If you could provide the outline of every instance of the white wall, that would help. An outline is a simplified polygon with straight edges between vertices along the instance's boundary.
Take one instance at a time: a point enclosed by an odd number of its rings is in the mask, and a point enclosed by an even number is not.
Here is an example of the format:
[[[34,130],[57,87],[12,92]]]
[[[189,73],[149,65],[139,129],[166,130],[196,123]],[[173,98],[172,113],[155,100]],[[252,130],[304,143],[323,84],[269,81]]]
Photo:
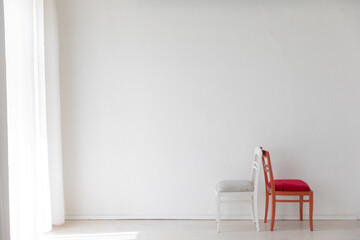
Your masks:
[[[4,23],[4,17],[3,0],[0,0],[0,240],[9,240],[9,212],[8,210],[9,206],[8,183],[8,153],[7,149],[8,145],[7,134],[7,121],[6,80],[5,52],[5,46]]]
[[[359,156],[357,152],[360,142],[360,97],[360,1],[307,1],[199,0],[191,1],[169,0],[125,1],[107,0],[62,0],[58,2],[60,33],[60,74],[61,82],[64,171],[67,216],[71,217],[156,218],[205,218],[214,216],[214,185],[221,179],[249,178],[253,147],[260,145],[271,151],[274,173],[277,178],[301,178],[307,181],[315,192],[315,218],[355,218],[360,214],[359,201],[360,197]],[[277,209],[279,217],[296,217],[299,209],[292,204],[284,204]],[[250,216],[249,205],[232,207],[232,215]],[[263,178],[261,174],[261,210],[263,214]]]

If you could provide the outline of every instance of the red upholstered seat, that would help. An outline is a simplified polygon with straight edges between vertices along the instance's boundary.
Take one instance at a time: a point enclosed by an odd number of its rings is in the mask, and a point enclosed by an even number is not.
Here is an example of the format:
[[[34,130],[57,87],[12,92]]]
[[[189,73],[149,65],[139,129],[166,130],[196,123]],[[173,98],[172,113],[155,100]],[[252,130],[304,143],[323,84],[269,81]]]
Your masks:
[[[276,191],[309,191],[311,190],[308,184],[305,182],[301,180],[295,179],[277,179],[279,180],[274,180],[275,190]],[[268,186],[271,187],[271,183],[269,181]]]

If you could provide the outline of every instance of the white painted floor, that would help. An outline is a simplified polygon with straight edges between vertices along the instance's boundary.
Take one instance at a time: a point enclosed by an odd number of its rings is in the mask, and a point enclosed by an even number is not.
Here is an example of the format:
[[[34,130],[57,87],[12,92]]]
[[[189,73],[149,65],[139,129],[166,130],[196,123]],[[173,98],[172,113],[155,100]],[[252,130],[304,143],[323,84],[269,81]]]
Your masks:
[[[47,233],[45,239],[112,239],[133,240],[137,239],[156,240],[210,240],[214,239],[219,240],[261,239],[270,240],[283,240],[290,239],[295,240],[299,239],[340,240],[360,240],[360,221],[314,221],[314,232],[309,231],[308,221],[276,221],[274,232],[269,231],[270,223],[260,223],[261,232],[256,232],[254,224],[250,221],[222,221],[221,233],[216,233],[216,226],[215,221],[207,220],[68,220],[64,225],[54,228],[52,232]]]

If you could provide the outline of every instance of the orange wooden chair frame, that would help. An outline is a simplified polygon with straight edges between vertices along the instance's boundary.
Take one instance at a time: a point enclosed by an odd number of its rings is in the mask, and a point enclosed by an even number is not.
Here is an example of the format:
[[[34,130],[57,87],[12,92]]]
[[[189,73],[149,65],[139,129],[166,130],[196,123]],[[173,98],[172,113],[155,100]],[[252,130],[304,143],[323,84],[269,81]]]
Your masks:
[[[309,202],[309,216],[310,230],[313,231],[313,193],[310,189],[310,191],[276,191],[275,188],[273,175],[269,152],[264,150],[263,151],[263,155],[262,160],[265,180],[266,196],[265,214],[264,221],[266,224],[267,220],[269,201],[270,194],[271,195],[272,201],[271,232],[274,228],[275,219],[276,203],[279,202],[299,202],[300,221],[304,220],[303,219],[303,202]],[[299,200],[282,200],[276,199],[276,196],[299,196]],[[304,196],[308,196],[308,200],[304,200]],[[269,178],[270,182],[271,187],[269,187]]]

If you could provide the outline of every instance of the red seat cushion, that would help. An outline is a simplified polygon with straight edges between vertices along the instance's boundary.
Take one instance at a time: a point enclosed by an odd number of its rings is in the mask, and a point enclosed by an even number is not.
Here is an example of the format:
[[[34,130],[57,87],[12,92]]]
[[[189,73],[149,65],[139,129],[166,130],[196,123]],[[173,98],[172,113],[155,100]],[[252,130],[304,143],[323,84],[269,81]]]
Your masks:
[[[309,191],[311,190],[308,184],[305,182],[301,180],[295,179],[280,179],[278,180],[274,180],[275,190],[278,191]],[[271,183],[269,182],[268,184],[270,188],[271,187]]]

